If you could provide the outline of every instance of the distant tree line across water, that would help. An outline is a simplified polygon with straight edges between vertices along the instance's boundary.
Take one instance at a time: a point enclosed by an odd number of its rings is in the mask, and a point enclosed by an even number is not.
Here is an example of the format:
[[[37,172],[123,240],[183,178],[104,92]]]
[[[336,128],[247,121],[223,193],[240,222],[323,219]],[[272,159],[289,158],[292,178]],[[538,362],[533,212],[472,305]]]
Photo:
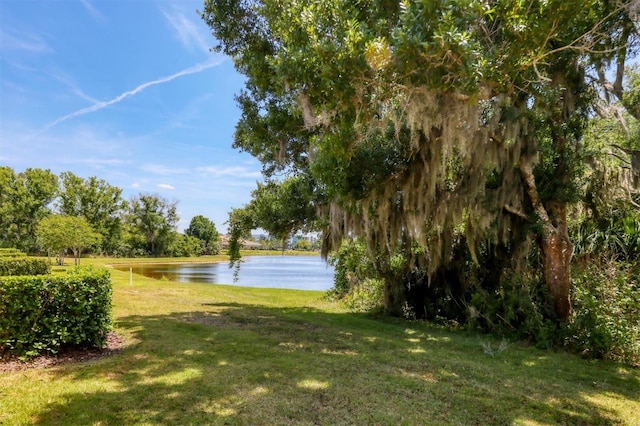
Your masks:
[[[116,256],[191,256],[217,254],[220,249],[220,235],[214,223],[209,219],[201,215],[194,216],[184,234],[177,232],[179,217],[177,213],[177,201],[171,201],[157,194],[141,193],[126,200],[122,197],[122,189],[96,177],[82,178],[71,172],[64,172],[57,176],[48,169],[30,168],[18,173],[8,166],[1,166],[0,171],[0,247],[12,247],[31,253],[48,252],[57,256],[61,260],[68,249],[77,259],[83,251],[90,250],[95,253]]]

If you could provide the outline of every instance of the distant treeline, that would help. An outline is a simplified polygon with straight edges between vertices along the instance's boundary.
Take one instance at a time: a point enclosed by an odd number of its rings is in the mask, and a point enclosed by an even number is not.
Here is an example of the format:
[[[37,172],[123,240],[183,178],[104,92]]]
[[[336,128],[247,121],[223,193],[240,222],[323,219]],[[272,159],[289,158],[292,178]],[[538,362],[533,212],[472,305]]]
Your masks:
[[[177,213],[177,201],[170,201],[156,194],[141,193],[126,200],[122,197],[122,189],[96,177],[82,178],[71,172],[63,172],[58,176],[47,169],[29,168],[19,173],[9,167],[3,166],[0,170],[0,247],[10,247],[33,253],[76,251],[78,247],[87,252],[116,256],[190,256],[219,253],[219,234],[214,223],[206,217],[199,215],[192,218],[190,225],[183,234],[177,232],[179,217]],[[70,233],[52,232],[69,225],[78,232],[78,221],[64,221],[67,217],[78,218],[89,225],[87,230],[71,237]]]

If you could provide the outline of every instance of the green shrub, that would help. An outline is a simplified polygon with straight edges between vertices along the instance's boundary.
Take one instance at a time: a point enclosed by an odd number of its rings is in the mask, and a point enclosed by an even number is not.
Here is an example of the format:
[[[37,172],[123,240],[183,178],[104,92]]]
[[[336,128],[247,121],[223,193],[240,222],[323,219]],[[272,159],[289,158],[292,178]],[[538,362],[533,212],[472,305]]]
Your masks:
[[[375,312],[382,309],[384,293],[384,282],[380,279],[368,278],[363,280],[356,285],[341,299],[343,304],[352,311],[357,312]]]
[[[334,286],[327,294],[329,298],[339,300],[349,309],[355,312],[374,312],[382,310],[384,294],[384,281],[375,275],[374,266],[364,244],[361,240],[345,241],[339,250],[331,254],[329,261],[335,269]]]
[[[548,291],[540,277],[534,274],[519,274],[510,269],[506,269],[495,287],[491,289],[475,286],[466,304],[468,312],[465,325],[467,329],[489,333],[500,336],[526,341],[543,350],[563,345],[563,325],[551,319],[553,315],[549,301]]]
[[[168,247],[166,255],[173,257],[194,257],[200,255],[203,250],[201,241],[195,237],[176,233],[172,242]]]
[[[0,248],[0,258],[6,258],[25,257],[26,253],[14,248]]]
[[[575,313],[572,322],[568,327],[568,336],[565,341],[570,348],[588,357],[612,359],[640,366],[640,265],[633,265],[611,262],[607,265],[600,266],[590,265],[574,272],[574,286],[572,295]]]
[[[329,291],[329,295],[333,298],[338,299],[342,299],[359,286],[359,284],[369,278],[373,278],[374,265],[367,253],[366,247],[362,241],[345,241],[339,250],[331,255],[329,261],[335,269],[334,282],[334,287]]]
[[[598,222],[588,216],[583,218],[572,225],[570,231],[572,239],[575,243],[575,253],[578,263],[586,263],[594,261],[606,262],[611,259],[621,262],[627,262],[632,261],[640,256],[640,211],[630,211],[622,209],[614,209],[608,212]]]
[[[90,268],[77,268],[63,275],[0,277],[0,355],[5,353],[23,356],[33,356],[43,353],[56,353],[67,347],[84,347],[101,348],[106,342],[107,334],[111,326],[111,298],[112,292],[109,271]]]
[[[0,258],[0,276],[38,275],[50,273],[50,264],[44,259],[39,259],[23,257],[16,257],[12,258]]]

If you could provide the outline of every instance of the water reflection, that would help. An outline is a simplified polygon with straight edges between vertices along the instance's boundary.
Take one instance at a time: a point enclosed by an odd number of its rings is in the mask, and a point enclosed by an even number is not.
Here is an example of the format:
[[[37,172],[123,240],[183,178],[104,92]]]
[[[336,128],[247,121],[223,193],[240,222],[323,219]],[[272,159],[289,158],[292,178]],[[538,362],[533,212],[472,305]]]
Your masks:
[[[238,281],[234,283],[233,269],[230,269],[227,263],[208,264],[171,264],[159,265],[145,264],[116,266],[116,269],[128,271],[131,266],[133,273],[157,279],[166,279],[170,281],[219,284],[229,284],[248,287],[279,288],[310,290],[329,290],[333,285],[334,270],[319,257],[315,256],[246,256],[243,260],[238,277]]]

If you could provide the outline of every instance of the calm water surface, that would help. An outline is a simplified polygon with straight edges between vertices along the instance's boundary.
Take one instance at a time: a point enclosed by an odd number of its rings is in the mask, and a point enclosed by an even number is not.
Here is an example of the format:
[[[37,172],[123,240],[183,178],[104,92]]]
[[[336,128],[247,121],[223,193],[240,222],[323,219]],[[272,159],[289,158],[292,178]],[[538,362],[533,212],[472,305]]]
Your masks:
[[[245,256],[243,260],[238,277],[238,281],[234,283],[234,269],[230,269],[228,263],[204,264],[132,265],[116,266],[116,269],[127,271],[132,268],[133,273],[157,279],[167,279],[171,281],[219,284],[229,284],[250,287],[279,288],[309,290],[327,290],[333,287],[334,270],[318,256]]]

